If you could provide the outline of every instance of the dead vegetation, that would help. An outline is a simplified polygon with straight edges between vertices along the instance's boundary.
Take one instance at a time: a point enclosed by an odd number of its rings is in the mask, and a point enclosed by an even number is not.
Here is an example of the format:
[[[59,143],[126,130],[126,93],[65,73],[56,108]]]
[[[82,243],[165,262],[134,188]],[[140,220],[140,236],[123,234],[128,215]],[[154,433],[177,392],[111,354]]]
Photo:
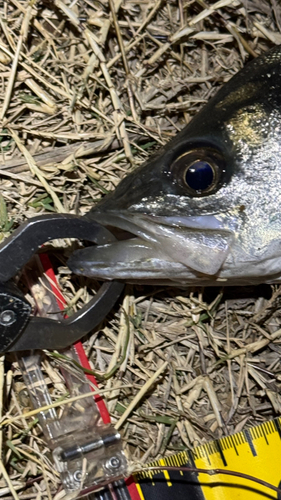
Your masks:
[[[2,1],[0,5],[0,68],[1,72],[0,135],[0,227],[2,240],[22,221],[37,214],[52,211],[84,214],[104,195],[115,188],[122,178],[180,130],[216,91],[251,58],[281,42],[281,9],[278,0],[191,0],[159,1],[107,0]],[[114,425],[122,429],[132,460],[145,462],[245,428],[281,414],[280,327],[280,289],[265,286],[251,289],[192,291],[163,288],[128,287],[120,311],[116,308],[106,323],[84,344],[96,372],[114,374],[102,382]],[[8,355],[7,364],[1,363],[1,384],[4,403],[5,441],[1,466],[0,493],[2,497],[29,499],[55,495],[59,484],[37,421],[23,418],[30,406],[16,361]],[[58,279],[71,308],[89,299],[89,282],[73,280],[65,267],[58,266]],[[54,401],[65,395],[66,390],[56,360],[47,352],[44,368],[48,384]],[[122,365],[113,370],[122,355]]]

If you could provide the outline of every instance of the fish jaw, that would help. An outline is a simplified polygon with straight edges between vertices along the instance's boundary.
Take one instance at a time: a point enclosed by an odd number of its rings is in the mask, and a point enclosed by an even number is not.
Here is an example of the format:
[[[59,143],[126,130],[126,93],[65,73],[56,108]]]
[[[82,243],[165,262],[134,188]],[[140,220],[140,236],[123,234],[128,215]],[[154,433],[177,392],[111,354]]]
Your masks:
[[[246,234],[248,230],[242,215],[238,212],[194,217],[166,217],[140,216],[135,214],[108,212],[95,212],[95,220],[104,225],[127,231],[136,237],[104,245],[88,247],[74,252],[68,260],[68,267],[76,274],[104,280],[121,280],[131,283],[189,286],[194,285],[206,286],[225,285],[254,285],[262,283],[279,283],[281,278],[281,247],[280,243],[281,225],[281,214],[276,219],[271,228],[272,235],[266,233],[257,220],[258,231],[254,236],[254,241],[250,242]],[[266,234],[266,242],[261,244],[260,231]]]
[[[226,226],[226,218],[217,216],[164,217],[142,216],[138,214],[97,212],[95,216],[97,221],[102,224],[125,230],[136,236],[135,238],[124,240],[101,246],[90,247],[74,252],[68,262],[69,267],[77,274],[104,279],[121,279],[132,282],[160,281],[167,280],[180,283],[189,281],[194,282],[201,279],[204,274],[207,280],[214,281],[225,261],[235,238],[235,231],[238,224],[237,218],[233,216],[228,219],[228,226]]]

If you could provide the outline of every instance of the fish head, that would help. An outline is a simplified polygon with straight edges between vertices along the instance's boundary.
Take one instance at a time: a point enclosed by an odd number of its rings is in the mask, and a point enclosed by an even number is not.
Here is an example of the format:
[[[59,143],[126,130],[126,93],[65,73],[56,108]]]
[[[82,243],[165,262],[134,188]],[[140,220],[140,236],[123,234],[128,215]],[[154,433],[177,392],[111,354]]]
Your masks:
[[[131,282],[146,282],[176,284],[239,284],[269,281],[281,275],[281,244],[280,240],[281,218],[281,51],[278,47],[252,61],[228,82],[220,90],[182,131],[145,163],[122,180],[114,192],[108,195],[87,214],[87,218],[107,226],[127,231],[130,238],[102,246],[90,247],[74,252],[69,261],[69,267],[78,274],[105,279],[121,279]]]

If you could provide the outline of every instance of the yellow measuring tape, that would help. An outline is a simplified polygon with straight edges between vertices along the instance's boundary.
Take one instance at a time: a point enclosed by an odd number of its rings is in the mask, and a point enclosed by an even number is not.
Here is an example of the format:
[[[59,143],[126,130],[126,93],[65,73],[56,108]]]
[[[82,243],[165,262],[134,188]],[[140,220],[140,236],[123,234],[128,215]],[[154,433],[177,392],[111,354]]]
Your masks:
[[[182,452],[149,464],[151,466],[174,466],[178,467],[185,466],[208,469],[222,469],[247,474],[267,482],[277,487],[281,486],[281,418],[277,418],[232,435],[197,447],[192,450]],[[278,498],[277,493],[264,486],[240,477],[227,476],[222,474],[209,475],[200,473],[196,474],[184,471],[166,471],[145,471],[136,475],[135,482],[140,500],[230,500],[253,500]]]

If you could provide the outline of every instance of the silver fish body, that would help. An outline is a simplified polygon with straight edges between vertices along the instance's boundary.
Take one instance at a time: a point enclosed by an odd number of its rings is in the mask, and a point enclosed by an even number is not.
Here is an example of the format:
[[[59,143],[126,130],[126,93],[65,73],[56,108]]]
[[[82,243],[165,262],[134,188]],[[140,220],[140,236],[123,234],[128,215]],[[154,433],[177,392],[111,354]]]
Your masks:
[[[105,225],[122,229],[131,233],[132,237],[109,245],[90,247],[78,251],[69,259],[69,267],[76,273],[104,279],[122,279],[130,282],[179,284],[226,285],[268,282],[276,282],[281,276],[281,48],[277,47],[252,61],[228,82],[220,90],[182,131],[146,163],[122,180],[114,192],[103,199],[86,217]]]

